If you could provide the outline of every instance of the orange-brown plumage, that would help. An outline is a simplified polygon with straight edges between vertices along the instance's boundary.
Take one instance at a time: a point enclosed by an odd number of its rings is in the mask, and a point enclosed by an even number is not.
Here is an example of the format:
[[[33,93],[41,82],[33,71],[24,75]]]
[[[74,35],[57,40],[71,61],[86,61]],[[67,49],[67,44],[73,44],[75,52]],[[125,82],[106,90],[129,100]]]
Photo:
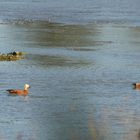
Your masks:
[[[30,87],[27,83],[26,85],[25,83],[24,88],[23,90],[17,89],[10,89],[6,90],[11,94],[16,95],[21,95],[26,96],[28,93],[28,88]]]
[[[140,90],[140,82],[135,82],[137,83],[133,83],[134,89]]]

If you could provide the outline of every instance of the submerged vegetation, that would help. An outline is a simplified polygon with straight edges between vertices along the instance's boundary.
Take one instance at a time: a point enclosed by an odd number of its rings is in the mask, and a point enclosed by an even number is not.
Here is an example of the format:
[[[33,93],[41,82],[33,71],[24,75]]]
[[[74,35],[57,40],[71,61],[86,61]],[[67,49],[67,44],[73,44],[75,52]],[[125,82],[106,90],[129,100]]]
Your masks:
[[[13,51],[15,52],[11,52],[6,54],[0,54],[0,61],[14,61],[18,60],[23,59],[23,54],[24,56],[23,52],[19,52]]]

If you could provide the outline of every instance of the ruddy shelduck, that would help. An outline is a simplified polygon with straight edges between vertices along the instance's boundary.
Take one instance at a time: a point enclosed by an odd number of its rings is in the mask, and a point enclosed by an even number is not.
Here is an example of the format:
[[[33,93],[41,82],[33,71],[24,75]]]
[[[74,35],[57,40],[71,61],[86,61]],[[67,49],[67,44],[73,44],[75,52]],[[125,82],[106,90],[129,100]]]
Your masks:
[[[134,89],[140,90],[140,82],[135,82],[137,83],[133,83]]]
[[[30,88],[30,87],[27,83],[26,85],[25,83],[24,88],[23,90],[17,89],[10,89],[6,90],[10,93],[8,94],[19,95],[26,96],[28,93],[28,88]]]

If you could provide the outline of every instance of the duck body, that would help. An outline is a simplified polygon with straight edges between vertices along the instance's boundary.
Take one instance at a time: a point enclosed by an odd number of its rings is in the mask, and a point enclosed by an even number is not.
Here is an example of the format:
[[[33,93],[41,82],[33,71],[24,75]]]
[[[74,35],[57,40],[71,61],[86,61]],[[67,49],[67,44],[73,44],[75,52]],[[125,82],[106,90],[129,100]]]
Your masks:
[[[140,82],[135,82],[137,83],[133,83],[134,89],[140,90]]]
[[[27,83],[26,85],[25,83],[24,88],[23,90],[17,89],[9,89],[5,91],[8,91],[9,94],[14,95],[19,95],[26,96],[28,93],[28,88],[30,87]]]
[[[11,94],[17,95],[21,95],[26,96],[28,94],[28,90],[24,90],[14,89],[8,89],[7,91]]]

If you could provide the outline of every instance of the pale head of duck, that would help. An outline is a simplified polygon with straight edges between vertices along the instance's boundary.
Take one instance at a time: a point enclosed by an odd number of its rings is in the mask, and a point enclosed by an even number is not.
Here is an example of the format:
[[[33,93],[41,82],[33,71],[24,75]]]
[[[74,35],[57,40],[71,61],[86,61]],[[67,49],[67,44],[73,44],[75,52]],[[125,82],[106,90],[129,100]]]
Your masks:
[[[27,89],[31,87],[27,84],[24,85],[24,90],[29,90]]]

